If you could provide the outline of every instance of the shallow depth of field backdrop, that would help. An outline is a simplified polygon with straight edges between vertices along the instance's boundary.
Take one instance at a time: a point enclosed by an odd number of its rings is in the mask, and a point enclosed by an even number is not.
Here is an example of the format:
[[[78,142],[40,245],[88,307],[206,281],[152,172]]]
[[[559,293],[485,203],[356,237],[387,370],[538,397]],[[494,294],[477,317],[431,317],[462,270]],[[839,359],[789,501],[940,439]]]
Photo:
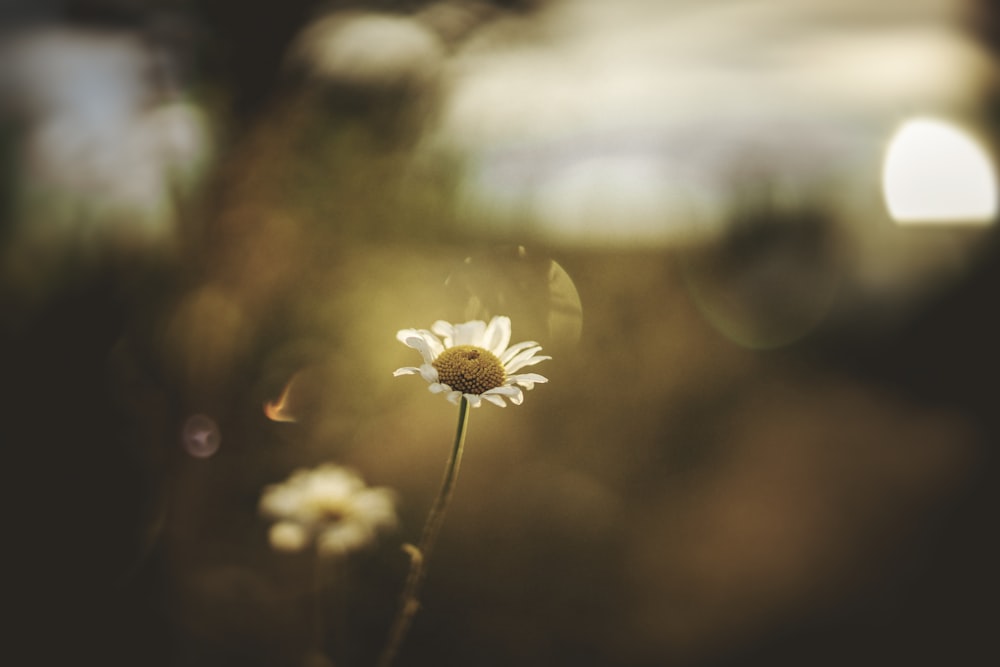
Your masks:
[[[532,368],[547,377],[518,406],[473,408],[461,473],[398,666],[610,667],[972,665],[996,662],[999,392],[997,172],[1000,13],[988,0],[451,0],[354,2],[195,0],[13,0],[0,6],[0,432],[8,494],[4,568],[9,624],[3,664],[180,667],[374,666],[397,607],[413,544],[434,499],[455,430],[456,409],[418,378],[391,375],[420,357],[395,339],[397,330],[509,315],[515,341],[537,340],[552,359]],[[370,485],[392,489],[399,521],[363,548],[334,560],[273,550],[259,500],[266,487],[326,462],[353,469]]]

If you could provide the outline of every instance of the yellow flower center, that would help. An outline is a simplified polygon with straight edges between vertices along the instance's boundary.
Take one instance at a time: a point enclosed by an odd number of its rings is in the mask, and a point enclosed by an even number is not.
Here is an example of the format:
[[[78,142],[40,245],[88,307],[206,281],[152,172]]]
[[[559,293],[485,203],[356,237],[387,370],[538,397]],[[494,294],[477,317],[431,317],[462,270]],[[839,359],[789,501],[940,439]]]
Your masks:
[[[446,349],[431,364],[437,370],[440,382],[465,394],[481,394],[491,389],[502,386],[506,378],[505,368],[498,358],[488,350],[473,345],[460,345]]]

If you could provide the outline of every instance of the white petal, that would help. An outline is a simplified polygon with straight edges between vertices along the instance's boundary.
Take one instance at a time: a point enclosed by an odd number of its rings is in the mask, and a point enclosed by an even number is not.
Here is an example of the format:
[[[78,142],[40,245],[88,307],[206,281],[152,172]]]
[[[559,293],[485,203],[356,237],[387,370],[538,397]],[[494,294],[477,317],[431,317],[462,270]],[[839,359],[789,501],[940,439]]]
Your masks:
[[[510,341],[511,331],[511,323],[509,317],[503,316],[494,316],[486,328],[481,346],[498,356],[503,353]]]
[[[397,332],[396,336],[398,340],[411,347],[415,347],[408,343],[407,339],[416,337],[421,339],[426,343],[427,347],[435,358],[443,351],[444,347],[439,339],[430,331],[423,329],[404,329]]]
[[[524,367],[528,366],[532,366],[546,360],[551,360],[550,356],[543,355],[539,355],[531,358],[521,363],[516,364],[514,368],[509,370],[508,372],[514,372]]]
[[[519,385],[523,387],[527,390],[533,389],[535,383],[543,383],[548,382],[548,379],[543,376],[533,373],[528,373],[526,374],[519,374],[508,377],[508,381],[513,385]]]
[[[480,320],[473,320],[465,323],[454,325],[454,345],[471,345],[479,347],[483,347],[483,339],[486,328],[486,323]]]
[[[375,536],[373,529],[361,522],[352,521],[339,523],[324,530],[317,537],[317,550],[326,555],[340,555],[362,547],[372,542]]]
[[[464,394],[464,398],[469,402],[470,407],[475,408],[479,407],[481,403],[481,396],[476,394]]]
[[[432,363],[436,357],[431,347],[425,338],[419,335],[412,335],[402,340],[403,343],[412,348],[418,350],[421,354],[425,363],[428,364]]]
[[[397,340],[405,343],[406,339],[412,337],[419,337],[418,330],[410,328],[412,329],[404,329],[397,331],[396,336]]]
[[[436,383],[439,379],[437,370],[431,364],[425,364],[420,367],[419,371],[424,380],[430,383]]]
[[[447,395],[447,400],[456,405],[460,404],[459,403],[459,399],[462,397],[462,393],[458,391],[453,391]]]
[[[548,378],[536,373],[525,373],[523,374],[517,374],[509,377],[508,380],[514,384],[521,384],[522,382],[543,383],[548,382]]]
[[[552,358],[544,355],[534,356],[541,349],[536,347],[524,351],[516,356],[504,365],[508,374],[514,373],[523,367],[533,365]]]
[[[501,396],[495,393],[486,392],[481,395],[482,399],[490,402],[502,408],[506,407],[506,403]]]
[[[421,374],[421,369],[414,367],[403,367],[395,370],[393,373],[393,377],[398,377],[404,375],[408,375]]]
[[[352,499],[355,519],[366,523],[374,528],[392,528],[398,523],[394,507],[395,494],[389,489],[379,487],[377,488],[364,488],[355,493]]]
[[[293,552],[300,551],[307,545],[309,536],[306,530],[301,526],[291,522],[281,521],[270,527],[269,534],[269,542],[273,548],[280,551]]]
[[[299,508],[302,503],[301,494],[298,488],[300,478],[293,476],[287,483],[268,486],[260,501],[260,511],[265,515],[277,518],[295,517],[299,513]]]
[[[440,339],[431,332],[427,330],[419,330],[419,332],[427,343],[435,358],[441,354],[445,348]]]
[[[511,396],[510,399],[511,403],[515,405],[520,405],[523,403],[524,395],[520,388],[516,387],[518,390],[517,394]]]
[[[537,347],[541,349],[540,345],[534,341],[523,341],[512,346],[499,355],[500,361],[505,364],[521,351],[531,347]]]
[[[433,322],[431,329],[432,331],[441,337],[445,348],[449,348],[454,346],[454,325],[448,322],[441,320]]]
[[[484,393],[484,395],[491,393],[499,394],[507,396],[512,396],[520,392],[520,389],[519,389],[511,383],[509,384],[491,389]]]
[[[436,382],[429,385],[429,389],[433,394],[442,393],[448,391],[452,391],[448,385]]]

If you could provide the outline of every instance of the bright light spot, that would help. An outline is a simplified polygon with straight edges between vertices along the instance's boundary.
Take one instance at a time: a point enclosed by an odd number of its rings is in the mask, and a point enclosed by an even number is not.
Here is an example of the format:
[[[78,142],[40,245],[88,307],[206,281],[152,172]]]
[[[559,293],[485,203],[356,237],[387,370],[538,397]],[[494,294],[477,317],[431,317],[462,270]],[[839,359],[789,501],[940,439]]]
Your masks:
[[[221,433],[216,423],[207,416],[196,414],[187,419],[182,430],[182,445],[189,454],[197,458],[209,458],[217,452],[221,443]]]
[[[883,192],[890,215],[897,223],[992,223],[997,213],[998,200],[996,174],[992,163],[984,148],[960,128],[942,121],[930,119],[917,119],[906,122],[891,139],[883,166]]]

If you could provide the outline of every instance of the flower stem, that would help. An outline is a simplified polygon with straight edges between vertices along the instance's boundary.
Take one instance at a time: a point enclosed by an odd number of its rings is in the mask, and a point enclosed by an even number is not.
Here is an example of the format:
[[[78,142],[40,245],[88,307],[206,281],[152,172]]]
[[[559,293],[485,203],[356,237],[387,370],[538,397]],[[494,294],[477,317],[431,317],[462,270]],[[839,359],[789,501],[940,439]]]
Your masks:
[[[326,618],[323,601],[324,585],[324,571],[329,561],[315,548],[313,554],[312,587],[312,646],[303,657],[302,667],[333,667],[335,663],[327,654]]]
[[[325,654],[325,641],[323,605],[322,595],[323,591],[322,573],[323,569],[323,559],[317,548],[313,552],[313,595],[313,647],[314,651],[320,654]]]
[[[401,598],[401,603],[391,627],[388,641],[378,661],[378,667],[390,667],[408,631],[414,617],[419,609],[419,591],[426,576],[427,564],[451,500],[463,453],[469,415],[469,404],[464,395],[460,400],[458,423],[454,443],[439,493],[425,523],[418,547],[407,544],[403,546],[411,558],[410,568]]]

